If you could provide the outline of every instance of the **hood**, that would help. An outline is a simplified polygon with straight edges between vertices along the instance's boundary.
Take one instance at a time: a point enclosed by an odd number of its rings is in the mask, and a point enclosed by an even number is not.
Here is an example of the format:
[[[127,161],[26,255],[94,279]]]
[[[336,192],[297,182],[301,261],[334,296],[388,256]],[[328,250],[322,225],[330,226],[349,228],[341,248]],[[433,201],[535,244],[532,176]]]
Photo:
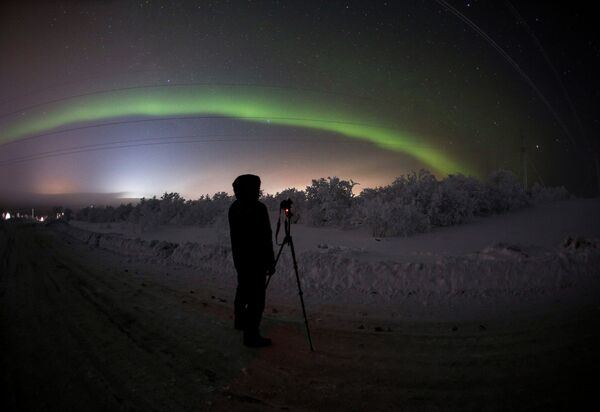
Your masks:
[[[237,177],[232,184],[234,192],[236,199],[241,200],[258,200],[260,193],[260,186],[261,182],[259,177],[255,175],[250,174],[246,174]]]

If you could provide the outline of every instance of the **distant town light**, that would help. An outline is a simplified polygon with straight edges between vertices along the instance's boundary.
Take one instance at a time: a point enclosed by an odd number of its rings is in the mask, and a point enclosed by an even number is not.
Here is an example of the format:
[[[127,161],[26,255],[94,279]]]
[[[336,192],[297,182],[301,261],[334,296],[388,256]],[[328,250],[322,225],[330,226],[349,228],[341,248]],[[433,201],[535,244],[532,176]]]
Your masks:
[[[8,212],[7,211],[4,215],[4,219],[7,220],[9,220],[11,217],[10,213]]]

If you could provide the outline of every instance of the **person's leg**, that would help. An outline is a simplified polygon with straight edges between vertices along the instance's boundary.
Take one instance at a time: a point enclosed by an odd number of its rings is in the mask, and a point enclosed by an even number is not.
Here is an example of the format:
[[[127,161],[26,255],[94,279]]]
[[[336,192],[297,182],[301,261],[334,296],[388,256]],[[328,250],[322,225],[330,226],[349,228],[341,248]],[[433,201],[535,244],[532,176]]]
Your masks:
[[[264,283],[260,282],[254,282],[248,287],[247,294],[246,325],[246,329],[250,331],[258,331],[265,305],[265,294]]]
[[[259,329],[261,320],[265,305],[265,276],[257,276],[252,279],[253,280],[248,289],[247,302],[247,308],[245,313],[244,336],[244,343],[248,346],[265,346],[270,345],[271,341],[260,336]]]
[[[238,274],[238,283],[235,296],[234,303],[234,326],[236,330],[243,330],[246,316],[246,308],[248,301],[247,294],[248,296],[247,289],[248,288]]]

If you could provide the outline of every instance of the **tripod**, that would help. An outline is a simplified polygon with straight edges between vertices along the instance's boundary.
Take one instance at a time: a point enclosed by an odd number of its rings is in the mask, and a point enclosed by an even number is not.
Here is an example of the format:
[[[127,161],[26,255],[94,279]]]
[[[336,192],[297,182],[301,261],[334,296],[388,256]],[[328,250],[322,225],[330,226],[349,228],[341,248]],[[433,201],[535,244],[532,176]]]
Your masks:
[[[308,339],[311,352],[314,352],[308,323],[300,280],[298,272],[298,268],[293,241],[290,231],[292,213],[291,210],[291,200],[288,199],[287,207],[284,207],[284,201],[282,202],[282,206],[280,210],[280,215],[283,208],[285,216],[284,225],[285,236],[280,246],[275,262],[276,265],[281,255],[285,245],[289,245],[291,251],[295,275],[304,319]],[[281,220],[281,215],[277,224],[276,239],[279,232]],[[272,275],[269,275],[265,285],[265,289],[267,288],[271,279]]]

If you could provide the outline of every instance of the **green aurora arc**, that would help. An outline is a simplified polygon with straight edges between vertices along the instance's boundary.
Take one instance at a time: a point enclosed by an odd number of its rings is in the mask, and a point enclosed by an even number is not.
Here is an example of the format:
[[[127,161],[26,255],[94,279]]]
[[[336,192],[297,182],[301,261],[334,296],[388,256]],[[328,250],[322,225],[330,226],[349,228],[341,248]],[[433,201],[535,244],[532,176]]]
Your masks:
[[[49,132],[77,124],[134,116],[158,118],[177,116],[216,116],[257,123],[265,123],[331,132],[350,138],[368,141],[383,149],[410,155],[440,174],[462,173],[470,175],[476,174],[440,151],[421,143],[414,137],[391,126],[390,120],[382,117],[363,101],[351,101],[315,92],[280,90],[272,88],[245,86],[175,86],[99,92],[37,107],[11,122],[1,133],[0,142],[5,143]]]

